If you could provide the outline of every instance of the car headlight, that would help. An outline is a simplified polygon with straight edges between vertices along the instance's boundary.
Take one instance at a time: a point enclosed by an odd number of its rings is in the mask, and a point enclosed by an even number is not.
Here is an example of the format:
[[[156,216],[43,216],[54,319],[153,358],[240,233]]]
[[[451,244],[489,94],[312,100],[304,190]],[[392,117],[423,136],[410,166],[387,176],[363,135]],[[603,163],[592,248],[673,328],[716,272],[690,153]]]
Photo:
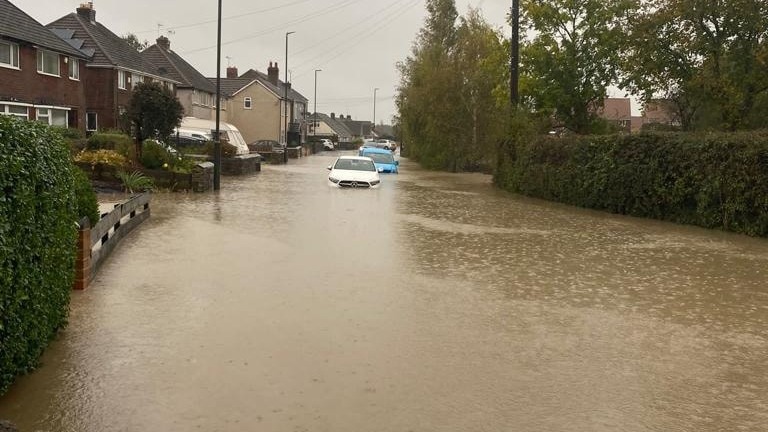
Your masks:
[[[330,181],[335,184],[338,184],[340,180],[333,177],[330,177],[329,175],[329,181]]]
[[[380,182],[380,180],[374,180],[370,182],[371,186],[374,186],[379,184]]]

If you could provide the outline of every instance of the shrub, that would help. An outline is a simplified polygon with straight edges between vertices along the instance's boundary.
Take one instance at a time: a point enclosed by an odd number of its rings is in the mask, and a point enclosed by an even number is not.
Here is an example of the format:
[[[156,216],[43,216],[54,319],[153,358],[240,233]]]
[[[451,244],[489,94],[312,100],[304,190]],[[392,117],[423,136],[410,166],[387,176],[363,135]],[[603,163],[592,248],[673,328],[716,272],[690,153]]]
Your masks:
[[[141,163],[145,168],[152,169],[156,169],[169,166],[172,161],[173,156],[165,146],[154,140],[144,140],[141,155]]]
[[[575,136],[560,138],[524,136],[511,139],[503,150],[494,181],[502,188],[535,197],[618,213],[722,229],[750,235],[768,236],[768,133],[736,133],[698,134],[674,133],[642,133],[623,136]]]
[[[6,390],[16,375],[27,372],[35,367],[41,354],[58,329],[65,326],[73,280],[77,238],[73,167],[66,147],[60,135],[45,125],[0,115],[0,394]]]
[[[126,192],[132,194],[136,192],[140,192],[152,190],[154,188],[154,184],[153,180],[142,173],[138,171],[128,172],[121,171],[116,174],[122,182]]]
[[[84,151],[77,154],[74,158],[75,162],[82,164],[89,165],[92,173],[95,178],[102,178],[105,172],[112,174],[128,165],[128,159],[122,155],[113,150],[106,150],[102,149],[93,151]]]
[[[90,150],[97,150],[101,149],[108,150],[113,150],[129,159],[134,159],[135,147],[132,139],[130,136],[118,133],[114,133],[98,133],[91,136],[88,140],[87,149]]]
[[[92,227],[100,220],[99,208],[97,198],[90,180],[86,174],[79,168],[73,169],[74,181],[74,188],[78,219],[79,220],[84,217],[87,217]]]

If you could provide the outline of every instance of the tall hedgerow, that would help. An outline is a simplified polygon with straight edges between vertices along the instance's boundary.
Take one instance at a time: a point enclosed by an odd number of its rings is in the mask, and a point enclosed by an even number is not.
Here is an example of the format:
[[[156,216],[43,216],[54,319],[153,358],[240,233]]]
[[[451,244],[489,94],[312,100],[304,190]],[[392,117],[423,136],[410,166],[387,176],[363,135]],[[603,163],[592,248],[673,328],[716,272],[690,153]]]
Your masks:
[[[73,279],[77,236],[76,222],[78,218],[72,162],[61,135],[44,125],[0,115],[0,395],[5,391],[17,375],[27,372],[35,367],[41,354],[53,336],[66,322]]]

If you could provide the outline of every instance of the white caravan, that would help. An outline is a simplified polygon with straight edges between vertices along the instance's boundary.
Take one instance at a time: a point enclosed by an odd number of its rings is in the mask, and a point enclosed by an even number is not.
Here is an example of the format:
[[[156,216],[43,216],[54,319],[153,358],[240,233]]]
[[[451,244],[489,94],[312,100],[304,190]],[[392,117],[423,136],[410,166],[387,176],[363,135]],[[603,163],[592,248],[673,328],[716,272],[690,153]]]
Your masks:
[[[212,140],[213,134],[216,128],[215,121],[196,118],[194,117],[184,117],[176,132],[182,137],[203,138],[207,140]],[[220,122],[219,129],[224,139],[237,148],[237,154],[249,154],[250,151],[243,137],[240,132],[234,125],[224,122]]]

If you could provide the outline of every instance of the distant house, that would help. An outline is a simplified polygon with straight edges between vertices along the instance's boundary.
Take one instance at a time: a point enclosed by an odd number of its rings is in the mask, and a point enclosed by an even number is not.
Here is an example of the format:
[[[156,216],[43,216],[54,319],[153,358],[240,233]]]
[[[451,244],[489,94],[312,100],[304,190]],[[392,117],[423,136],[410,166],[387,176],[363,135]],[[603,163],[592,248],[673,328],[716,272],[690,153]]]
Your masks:
[[[237,67],[228,67],[226,78],[221,79],[222,94],[227,96],[226,106],[228,122],[238,127],[248,144],[259,140],[272,140],[284,143],[300,144],[306,141],[306,115],[307,99],[288,85],[288,101],[284,98],[285,84],[279,80],[279,69],[276,62],[270,63],[267,74],[252,69],[239,76]],[[286,110],[288,117],[288,128],[286,134]],[[208,78],[213,83],[217,82],[215,78]]]
[[[338,118],[341,123],[343,123],[352,134],[352,140],[366,138],[374,138],[376,135],[373,129],[373,123],[366,121],[352,120],[351,114],[346,116],[340,115]]]
[[[631,132],[632,128],[631,99],[627,98],[605,98],[603,102],[603,106],[598,108],[597,112],[598,116],[618,126],[622,131]]]
[[[163,76],[156,67],[146,60],[124,40],[96,21],[96,13],[91,2],[79,5],[75,13],[71,13],[45,26],[82,51],[92,53],[90,60],[81,74],[87,84],[85,88],[86,108],[85,126],[87,131],[116,128],[120,126],[120,115],[126,110],[130,100],[132,89],[142,82],[158,82],[175,92],[175,87],[179,82],[171,78]]]
[[[216,86],[175,52],[171,50],[170,40],[164,36],[160,36],[154,44],[141,52],[142,57],[158,69],[158,73],[165,77],[173,79],[179,83],[176,88],[176,95],[184,108],[185,115],[201,119],[214,120],[216,113],[215,107],[216,101]]]
[[[82,76],[88,56],[82,51],[68,44],[38,22],[6,0],[0,0],[0,114],[17,116],[26,119],[40,121],[52,125],[84,129],[85,88]]]
[[[335,137],[340,143],[353,142],[353,135],[346,126],[346,125],[336,118],[334,112],[329,115],[322,113],[315,113],[308,115],[308,122],[311,124],[316,121],[316,126],[310,129],[309,135],[311,136],[323,138],[330,138]]]
[[[643,105],[642,116],[642,127],[648,125],[661,124],[661,125],[677,127],[681,126],[680,118],[675,109],[675,105],[672,101],[664,99],[652,99]]]

